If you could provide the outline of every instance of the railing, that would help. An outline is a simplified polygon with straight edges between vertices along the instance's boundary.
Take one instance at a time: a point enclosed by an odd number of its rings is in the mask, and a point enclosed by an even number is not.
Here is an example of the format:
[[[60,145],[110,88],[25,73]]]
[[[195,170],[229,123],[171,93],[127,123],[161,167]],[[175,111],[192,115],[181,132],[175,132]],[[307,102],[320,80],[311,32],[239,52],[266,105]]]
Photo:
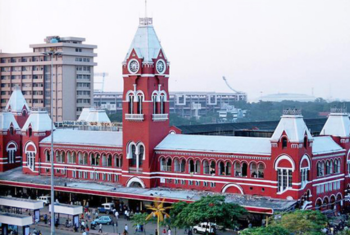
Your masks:
[[[137,121],[143,121],[144,119],[144,114],[125,114],[125,118],[126,120]]]
[[[135,174],[142,173],[142,168],[138,168],[138,169],[135,167],[129,167],[129,173]]]
[[[152,114],[152,120],[155,121],[164,121],[168,120],[168,114]]]
[[[300,109],[284,109],[283,111],[283,115],[301,115],[302,113]]]

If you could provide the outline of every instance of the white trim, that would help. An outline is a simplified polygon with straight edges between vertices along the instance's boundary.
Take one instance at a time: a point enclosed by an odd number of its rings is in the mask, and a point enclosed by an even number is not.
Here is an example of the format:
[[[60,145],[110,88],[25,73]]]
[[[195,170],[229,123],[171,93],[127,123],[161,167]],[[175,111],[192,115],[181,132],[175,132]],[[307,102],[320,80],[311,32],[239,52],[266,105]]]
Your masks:
[[[324,185],[330,183],[341,181],[344,181],[346,179],[342,178],[341,179],[337,179],[332,181],[322,182],[323,183],[314,184],[311,186],[316,187],[320,185]]]
[[[130,179],[129,179],[127,183],[127,187],[130,187],[131,184],[135,182],[138,183],[140,183],[143,189],[144,188],[145,188],[144,182],[138,177],[134,177]]]
[[[130,59],[127,65],[127,68],[130,74],[135,75],[136,75],[136,73],[140,71],[141,67],[139,61],[135,59],[131,59],[131,61]],[[131,62],[134,62],[132,61],[136,61],[138,65],[138,70],[134,72],[133,73],[130,69],[130,66]]]
[[[326,180],[335,178],[340,177],[342,177],[346,174],[342,173],[344,174],[335,175],[327,177],[315,179],[311,181],[313,182],[316,182]]]
[[[228,184],[222,189],[222,193],[225,193],[228,188],[233,187],[237,188],[241,193],[243,195],[244,195],[244,191],[243,190],[240,186],[233,183],[229,184]]]
[[[300,162],[300,167],[299,165],[300,169],[304,168],[303,169],[307,168],[306,169],[310,170],[311,163],[309,159],[308,155],[304,154]],[[304,159],[306,159],[308,163],[308,167],[302,167],[302,163]]]
[[[278,163],[282,160],[286,160],[290,162],[292,166],[292,172],[294,172],[295,168],[295,164],[293,160],[290,156],[284,155],[283,155],[279,157],[278,158],[275,162],[274,166],[275,170],[280,169],[291,169],[289,168],[278,167]]]

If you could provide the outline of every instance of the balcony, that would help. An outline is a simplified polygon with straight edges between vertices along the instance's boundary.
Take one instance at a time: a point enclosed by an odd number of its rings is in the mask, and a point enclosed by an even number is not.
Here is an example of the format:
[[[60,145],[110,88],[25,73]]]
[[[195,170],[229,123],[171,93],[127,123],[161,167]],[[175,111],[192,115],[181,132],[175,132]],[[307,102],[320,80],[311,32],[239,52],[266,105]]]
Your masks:
[[[143,121],[144,119],[144,114],[125,114],[125,119],[131,121]]]
[[[164,121],[168,120],[168,114],[152,114],[152,120],[155,121]]]
[[[138,169],[135,167],[129,167],[129,173],[134,174],[138,174],[142,173],[142,168],[138,168]]]

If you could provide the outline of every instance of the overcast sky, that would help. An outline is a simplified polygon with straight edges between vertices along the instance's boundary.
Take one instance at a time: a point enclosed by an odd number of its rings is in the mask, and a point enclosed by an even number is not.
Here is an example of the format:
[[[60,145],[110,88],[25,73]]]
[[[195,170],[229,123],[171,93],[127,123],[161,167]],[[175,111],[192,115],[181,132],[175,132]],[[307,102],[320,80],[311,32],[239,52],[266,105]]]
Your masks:
[[[171,63],[170,91],[208,91],[225,92],[229,91],[221,77],[225,75],[231,86],[238,90],[247,92],[251,101],[263,94],[280,93],[302,93],[311,95],[313,88],[315,97],[328,97],[350,100],[350,0],[170,0],[148,0],[148,12],[154,19],[154,26],[166,54]],[[29,44],[41,43],[46,36],[51,35],[85,37],[86,43],[98,45],[97,67],[95,72],[108,72],[109,76],[106,80],[105,91],[122,91],[121,64],[129,47],[138,26],[138,18],[144,16],[144,0],[0,0],[0,49],[4,52],[30,52]]]

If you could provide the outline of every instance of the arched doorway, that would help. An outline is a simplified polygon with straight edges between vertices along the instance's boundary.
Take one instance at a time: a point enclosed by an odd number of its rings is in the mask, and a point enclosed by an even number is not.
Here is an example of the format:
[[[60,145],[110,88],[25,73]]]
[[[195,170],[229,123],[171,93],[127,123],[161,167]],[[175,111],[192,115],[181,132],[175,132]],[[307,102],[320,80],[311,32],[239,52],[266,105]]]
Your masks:
[[[145,188],[145,184],[144,183],[141,179],[137,177],[134,177],[130,179],[129,180],[127,183],[127,187],[140,188]]]

